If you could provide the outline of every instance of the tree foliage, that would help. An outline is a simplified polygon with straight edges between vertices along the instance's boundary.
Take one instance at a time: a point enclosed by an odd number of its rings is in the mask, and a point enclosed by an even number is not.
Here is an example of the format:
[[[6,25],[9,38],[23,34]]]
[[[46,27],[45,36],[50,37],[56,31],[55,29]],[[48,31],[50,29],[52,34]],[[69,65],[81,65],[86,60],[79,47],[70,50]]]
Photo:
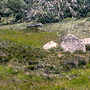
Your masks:
[[[1,0],[0,3],[1,1],[0,6],[0,13],[3,17],[7,17],[13,14],[15,17],[16,15],[16,20],[19,19],[20,19],[25,15],[24,10],[26,6],[25,2],[22,0]]]

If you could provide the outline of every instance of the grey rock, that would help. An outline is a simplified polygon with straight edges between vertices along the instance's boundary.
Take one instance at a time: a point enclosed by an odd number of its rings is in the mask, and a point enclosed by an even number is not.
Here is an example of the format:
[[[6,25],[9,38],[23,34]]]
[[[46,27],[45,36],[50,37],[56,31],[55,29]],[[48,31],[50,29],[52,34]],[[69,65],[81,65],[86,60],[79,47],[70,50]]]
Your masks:
[[[4,53],[0,51],[0,56],[6,56],[6,54],[4,54]]]
[[[90,38],[84,38],[86,39],[82,39],[82,41],[85,45],[89,44],[90,46]]]
[[[27,28],[38,27],[42,27],[44,25],[41,23],[34,23],[32,24],[27,26]]]
[[[8,48],[7,47],[9,46],[9,42],[0,42],[0,47]]]
[[[86,52],[86,49],[84,44],[81,39],[79,39],[75,36],[71,34],[68,34],[63,41],[60,46],[60,47],[64,49],[63,51],[67,52],[68,51],[72,52],[71,53],[75,51],[76,50],[83,50],[81,51]]]
[[[30,11],[29,9],[27,12],[26,19],[31,19],[29,18],[35,17],[35,10]]]
[[[47,50],[53,48],[57,47],[58,44],[53,41],[51,41],[47,43],[43,46],[43,49]]]

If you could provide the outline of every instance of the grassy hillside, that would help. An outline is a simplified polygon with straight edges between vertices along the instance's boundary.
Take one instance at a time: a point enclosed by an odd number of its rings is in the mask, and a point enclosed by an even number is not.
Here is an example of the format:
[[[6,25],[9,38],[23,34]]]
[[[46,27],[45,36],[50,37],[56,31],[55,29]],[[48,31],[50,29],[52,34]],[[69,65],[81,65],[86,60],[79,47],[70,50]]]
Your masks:
[[[89,18],[81,19],[70,18],[58,23],[44,24],[44,26],[37,29],[36,28],[30,29],[26,29],[26,26],[31,23],[24,23],[9,25],[0,26],[0,51],[1,51],[6,55],[0,56],[0,89],[3,90],[50,90],[89,90],[90,88],[90,45],[88,48],[87,52],[83,53],[82,51],[75,51],[74,53],[66,52],[62,52],[62,50],[59,46],[56,48],[48,50],[43,50],[42,47],[44,44],[52,40],[58,43],[59,45],[61,42],[61,36],[63,36],[67,34],[67,33],[71,33],[75,35],[80,38],[85,38],[90,37],[90,23]]]
[[[78,90],[76,89],[81,90],[89,90],[90,88],[90,78],[89,80],[90,73],[90,69],[86,69],[72,70],[72,71],[67,73],[63,73],[63,76],[59,75],[57,77],[57,75],[50,77],[50,75],[46,76],[44,76],[32,73],[28,74],[28,72],[24,73],[23,73],[20,71],[16,72],[18,71],[15,71],[11,68],[7,66],[0,65],[0,89],[3,90],[28,90],[26,89],[33,90],[52,90],[50,89],[55,90]],[[40,71],[39,72],[40,74]]]
[[[16,30],[10,30],[6,29],[8,30],[0,30],[0,39],[1,41],[6,40],[4,41],[9,40],[10,41],[19,43],[27,46],[40,47],[44,45],[46,43],[52,40],[55,41],[57,41],[58,37],[57,38],[56,32],[47,32],[37,33],[29,32],[31,33],[26,33],[22,31],[16,31],[18,30],[14,31]]]
[[[84,18],[80,19],[72,18],[68,18],[60,22],[56,23],[44,24],[44,26],[38,29],[40,29],[45,31],[49,31],[50,33],[50,31],[59,32],[60,34],[60,31],[65,31],[65,32],[73,34],[80,38],[85,38],[90,37],[89,35],[90,31],[89,28],[90,30],[90,23],[89,25],[90,21],[90,17],[88,18],[86,18],[82,19]],[[28,25],[32,23],[33,23],[35,22],[25,23],[27,22],[23,23],[15,24],[11,25],[13,24],[9,25],[5,25],[0,24],[1,25],[0,28],[1,29],[12,29],[16,30],[25,29],[27,26]]]

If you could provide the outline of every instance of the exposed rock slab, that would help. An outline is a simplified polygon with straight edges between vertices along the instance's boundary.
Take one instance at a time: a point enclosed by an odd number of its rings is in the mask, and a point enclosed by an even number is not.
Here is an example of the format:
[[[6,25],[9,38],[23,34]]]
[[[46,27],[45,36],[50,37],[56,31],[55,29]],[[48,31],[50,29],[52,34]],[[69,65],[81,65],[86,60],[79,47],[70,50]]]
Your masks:
[[[38,27],[42,27],[44,25],[41,23],[34,23],[32,24],[27,26],[27,28]]]
[[[82,39],[82,41],[85,45],[90,44],[90,38],[84,38],[86,39]]]
[[[64,49],[63,51],[67,52],[68,51],[72,52],[71,53],[75,51],[76,50],[83,50],[83,52],[86,52],[86,50],[85,46],[82,41],[83,40],[79,39],[75,36],[71,34],[68,34],[63,41],[60,46],[60,47]]]
[[[51,41],[47,43],[43,46],[44,47],[42,48],[47,50],[52,48],[57,47],[57,43],[53,42],[55,41]]]

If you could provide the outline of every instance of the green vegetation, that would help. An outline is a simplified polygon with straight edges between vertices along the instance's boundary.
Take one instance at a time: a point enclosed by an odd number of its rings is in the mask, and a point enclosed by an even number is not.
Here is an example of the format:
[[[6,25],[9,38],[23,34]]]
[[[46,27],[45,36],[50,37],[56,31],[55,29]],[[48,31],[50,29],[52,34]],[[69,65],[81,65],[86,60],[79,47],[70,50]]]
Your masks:
[[[72,53],[68,52],[63,52],[63,48],[60,48],[60,44],[64,38],[68,33],[76,35],[77,37],[82,39],[85,38],[90,38],[90,1],[88,0],[75,0],[78,2],[73,2],[70,0],[63,1],[55,0],[45,0],[45,2],[42,0],[11,0],[0,0],[0,90],[90,90],[90,45],[86,45],[86,52],[82,52],[81,50],[78,50]],[[58,43],[58,47],[47,50],[42,49],[42,46],[48,42],[53,41],[57,43]],[[35,28],[25,28],[32,23],[35,23],[38,22],[44,23],[43,27]]]
[[[90,73],[90,69],[81,69],[77,70],[73,69],[71,72],[65,73],[61,73],[64,75],[60,76],[62,75],[56,76],[45,76],[33,74],[28,74],[28,72],[25,73],[25,74],[20,71],[19,72],[15,71],[11,71],[9,70],[14,70],[9,67],[8,69],[6,66],[0,65],[0,72],[2,72],[0,76],[1,76],[0,79],[0,84],[1,82],[0,88],[3,90],[13,90],[17,89],[28,90],[26,89],[34,90],[32,89],[37,90],[51,90],[49,89],[56,90],[60,89],[63,90],[61,89],[66,90],[64,89],[69,90],[78,90],[76,89],[81,90],[83,89],[88,90],[90,87],[90,81],[89,77]]]
[[[48,32],[50,33],[46,32],[38,33],[34,32],[36,33],[30,32],[32,33],[26,33],[25,29],[24,31],[20,30],[22,31],[19,31],[15,30],[17,31],[13,30],[0,30],[0,41],[4,41],[2,40],[15,42],[28,46],[29,46],[41,47],[42,46],[49,41],[53,40],[56,41],[57,41],[58,38],[57,35],[54,35],[57,33],[53,32]]]
[[[5,18],[7,17],[11,17],[13,19],[9,22],[6,23],[9,24],[10,24],[18,22],[29,21],[31,20],[31,21],[35,20],[36,22],[49,23],[56,22],[54,23],[61,21],[66,18],[73,17],[80,18],[89,17],[90,15],[89,16],[90,12],[90,5],[89,7],[90,1],[88,0],[74,0],[76,1],[68,0],[63,1],[53,0],[47,0],[43,1],[37,0],[39,1],[27,0],[0,0],[0,15]],[[28,14],[29,16],[28,21],[27,19],[27,18]],[[1,21],[2,23],[2,20]]]
[[[52,40],[60,44],[63,39],[67,33],[71,33],[81,38],[85,38],[90,37],[89,32],[89,25],[90,21],[86,21],[90,18],[81,19],[69,18],[63,21],[58,23],[46,24],[42,27],[38,28],[27,29],[25,28],[29,23],[22,23],[17,24],[0,26],[0,51],[4,53],[4,55],[0,56],[0,89],[3,90],[29,90],[27,89],[34,90],[89,90],[90,88],[90,62],[90,45],[86,45],[86,49],[87,51],[85,53],[80,50],[73,53],[67,52],[62,52],[63,49],[59,47],[48,50],[43,50],[42,47],[43,45]]]
[[[23,8],[24,10],[26,5],[23,0],[0,0],[1,4],[0,2],[0,15],[3,17],[7,17],[11,15],[15,17],[15,21],[13,22],[15,22],[21,19],[25,16],[25,11],[24,13]],[[13,20],[14,20],[14,19],[13,18]]]

